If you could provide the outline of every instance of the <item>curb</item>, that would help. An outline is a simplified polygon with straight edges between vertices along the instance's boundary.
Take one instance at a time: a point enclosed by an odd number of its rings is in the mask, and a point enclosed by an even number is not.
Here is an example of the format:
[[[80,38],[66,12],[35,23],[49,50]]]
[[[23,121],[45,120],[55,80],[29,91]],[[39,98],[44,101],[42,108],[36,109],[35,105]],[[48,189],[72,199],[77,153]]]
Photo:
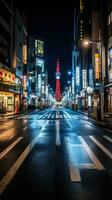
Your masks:
[[[112,133],[112,132],[111,128],[105,127],[106,123],[105,123],[98,121],[95,120],[88,116],[89,115],[80,111],[75,111],[77,112],[84,115],[88,117],[88,121],[92,122],[93,123],[98,126],[100,125],[100,127],[101,125],[104,130],[109,132]]]
[[[33,111],[30,111],[26,113],[15,114],[11,114],[2,116],[1,114],[0,119],[6,119],[7,117],[7,120],[9,116],[9,119],[18,117],[27,115],[28,114],[33,113],[34,111],[34,114],[37,110]],[[38,111],[39,111],[40,110],[38,110]]]

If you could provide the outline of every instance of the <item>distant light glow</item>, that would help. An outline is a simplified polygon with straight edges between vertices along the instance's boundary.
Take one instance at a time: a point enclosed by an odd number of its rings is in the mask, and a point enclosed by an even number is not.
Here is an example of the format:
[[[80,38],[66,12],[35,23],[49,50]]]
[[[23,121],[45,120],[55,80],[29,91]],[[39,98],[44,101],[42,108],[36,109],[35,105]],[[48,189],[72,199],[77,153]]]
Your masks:
[[[68,84],[72,83],[70,82],[72,81],[67,81]]]
[[[71,75],[73,73],[70,71],[68,71],[68,75]]]

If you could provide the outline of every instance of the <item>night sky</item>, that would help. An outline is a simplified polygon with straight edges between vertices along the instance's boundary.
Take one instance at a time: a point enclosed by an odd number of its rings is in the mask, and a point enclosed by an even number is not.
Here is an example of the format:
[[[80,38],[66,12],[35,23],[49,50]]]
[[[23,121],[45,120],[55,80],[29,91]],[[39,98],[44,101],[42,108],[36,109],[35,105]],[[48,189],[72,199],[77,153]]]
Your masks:
[[[28,29],[30,34],[34,34],[37,38],[41,38],[45,43],[45,64],[48,70],[49,82],[54,90],[55,88],[55,72],[57,55],[59,57],[61,66],[61,87],[63,91],[64,87],[64,86],[67,81],[67,72],[70,68],[71,71],[72,63],[72,59],[73,37],[73,20],[74,8],[76,4],[75,1],[74,1],[70,3],[55,3],[54,0],[52,4],[47,2],[46,4],[42,1],[44,3],[39,3],[39,4],[32,0],[27,2],[27,7],[25,3],[24,7],[28,18]]]

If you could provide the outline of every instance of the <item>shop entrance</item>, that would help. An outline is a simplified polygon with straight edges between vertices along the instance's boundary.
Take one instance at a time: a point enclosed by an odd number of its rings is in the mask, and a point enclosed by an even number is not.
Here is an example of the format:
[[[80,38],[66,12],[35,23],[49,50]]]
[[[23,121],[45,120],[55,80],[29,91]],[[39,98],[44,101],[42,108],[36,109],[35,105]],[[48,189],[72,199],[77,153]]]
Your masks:
[[[14,112],[14,94],[12,93],[4,92],[0,92],[0,113],[2,109],[2,113],[10,112]]]
[[[7,111],[9,112],[13,112],[14,110],[14,97],[7,97]]]

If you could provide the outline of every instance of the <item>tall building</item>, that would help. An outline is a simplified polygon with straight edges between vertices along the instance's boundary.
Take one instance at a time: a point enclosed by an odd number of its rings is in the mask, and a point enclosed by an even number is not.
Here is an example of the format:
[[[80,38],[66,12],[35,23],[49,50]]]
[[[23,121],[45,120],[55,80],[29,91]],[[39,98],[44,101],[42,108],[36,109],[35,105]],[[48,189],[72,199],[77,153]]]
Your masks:
[[[77,6],[74,11],[74,48],[72,52],[72,95],[73,103],[74,101],[76,105],[77,104],[79,103],[79,99],[81,88],[81,64],[80,47],[80,27],[79,29],[80,25],[80,11],[79,6]]]
[[[46,88],[48,84],[48,76],[46,68],[44,62],[44,43],[42,40],[38,39],[37,40],[34,36],[30,36],[29,39],[28,57],[28,69],[29,79],[28,83],[29,87],[28,88],[28,92],[29,104],[38,107],[39,105],[39,107],[45,104],[47,96],[47,90]]]
[[[83,40],[92,38],[91,37],[91,16],[90,3],[89,1],[81,0],[80,0],[79,5],[75,8],[74,13],[74,48],[72,54],[72,89],[73,97],[75,93],[74,101],[75,99],[75,104],[77,104],[79,109],[86,109],[92,104],[92,100],[91,96],[88,92],[89,87],[90,88],[93,88],[93,74],[92,63],[91,48],[84,48],[83,44]]]
[[[17,85],[19,86],[19,90],[17,95],[15,95],[15,102],[16,106],[20,108],[22,110],[24,110],[24,108],[27,102],[27,39],[28,35],[27,30],[25,24],[25,20],[24,22],[23,15],[19,12],[18,8],[15,7],[14,12],[14,27],[13,44],[13,66],[15,70],[16,80],[15,80]]]
[[[16,5],[15,1],[11,0],[7,1],[8,0],[1,0],[0,3],[0,108],[2,105],[4,111],[2,112],[15,112],[17,113],[19,109],[22,104],[22,100],[23,96],[27,96],[26,91],[26,83],[27,65],[26,67],[27,61],[27,32],[24,23],[24,21],[17,8],[16,9]]]
[[[11,0],[8,1],[2,0],[0,2],[0,112],[2,111],[4,112],[11,111],[13,112],[15,108],[15,102],[14,95],[17,91],[17,88],[15,84],[15,72],[12,63],[13,44],[13,22],[14,18],[13,1]]]
[[[57,101],[61,101],[61,94],[60,81],[60,64],[59,59],[57,59],[56,70],[56,84],[55,97]]]
[[[94,117],[102,120],[104,120],[104,113],[105,109],[104,109],[106,101],[104,100],[106,99],[105,92],[105,85],[107,77],[107,66],[107,42],[107,7],[108,1],[102,0],[104,1],[92,1],[92,8],[91,12],[92,18],[92,62],[94,73],[94,85],[93,104],[93,109],[94,107],[93,113],[96,113]]]

